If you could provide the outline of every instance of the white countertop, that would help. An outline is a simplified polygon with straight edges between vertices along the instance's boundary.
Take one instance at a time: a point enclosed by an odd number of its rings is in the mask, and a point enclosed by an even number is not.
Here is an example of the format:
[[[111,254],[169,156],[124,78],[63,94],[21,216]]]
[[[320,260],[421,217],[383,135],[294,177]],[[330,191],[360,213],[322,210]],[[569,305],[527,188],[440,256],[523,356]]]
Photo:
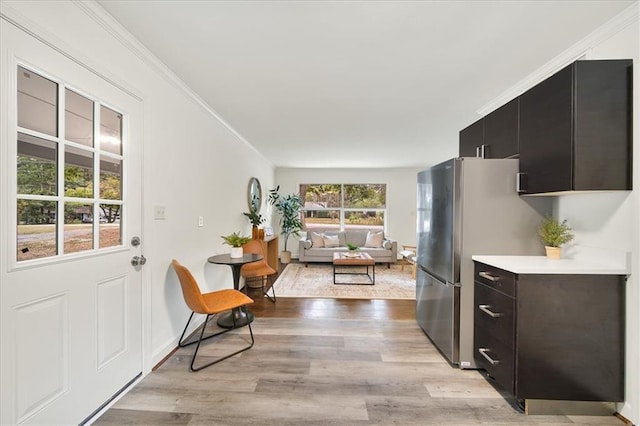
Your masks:
[[[520,274],[592,274],[615,275],[628,275],[630,272],[626,262],[609,262],[601,261],[589,258],[564,258],[557,260],[553,260],[549,259],[545,256],[511,256],[489,255],[473,255],[472,260],[484,263],[501,269]]]

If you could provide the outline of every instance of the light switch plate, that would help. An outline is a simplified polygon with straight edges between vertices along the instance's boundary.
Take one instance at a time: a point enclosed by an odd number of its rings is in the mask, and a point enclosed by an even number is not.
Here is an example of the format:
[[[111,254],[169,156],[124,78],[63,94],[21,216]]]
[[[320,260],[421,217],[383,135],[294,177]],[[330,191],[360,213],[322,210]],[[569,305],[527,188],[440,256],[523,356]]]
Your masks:
[[[204,220],[203,216],[198,216],[198,225],[199,227],[203,227],[204,225]]]
[[[154,208],[154,219],[157,220],[165,220],[165,206],[161,205],[155,205]]]

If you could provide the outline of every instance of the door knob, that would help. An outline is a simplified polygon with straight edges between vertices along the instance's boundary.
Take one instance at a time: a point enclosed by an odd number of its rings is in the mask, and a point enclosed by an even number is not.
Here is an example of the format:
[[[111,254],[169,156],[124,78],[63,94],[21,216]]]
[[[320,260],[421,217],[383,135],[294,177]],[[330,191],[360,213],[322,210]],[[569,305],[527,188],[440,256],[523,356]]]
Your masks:
[[[132,267],[133,266],[142,266],[146,264],[147,259],[142,255],[138,256],[134,256],[131,260]]]

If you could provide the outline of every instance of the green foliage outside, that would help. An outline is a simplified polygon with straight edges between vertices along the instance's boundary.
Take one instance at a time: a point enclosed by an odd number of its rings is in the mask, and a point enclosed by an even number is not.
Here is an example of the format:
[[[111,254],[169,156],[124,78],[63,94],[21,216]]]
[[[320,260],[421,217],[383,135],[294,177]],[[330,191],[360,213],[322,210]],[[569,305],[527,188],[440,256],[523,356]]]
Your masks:
[[[17,161],[17,194],[52,195],[57,195],[57,169],[56,164],[50,161],[23,155],[19,155]],[[57,215],[56,202],[32,201],[18,198],[17,203],[18,222],[22,224],[34,224],[55,223]],[[82,167],[66,165],[65,170],[65,196],[77,198],[94,198],[93,177],[93,170]],[[100,176],[100,197],[104,199],[120,200],[122,191],[121,186],[122,180],[120,174],[106,173],[102,172]],[[107,223],[114,223],[120,216],[121,204],[100,204],[100,208]],[[79,222],[80,218],[73,218],[73,210],[77,208],[77,203],[65,207],[64,215],[68,223]]]

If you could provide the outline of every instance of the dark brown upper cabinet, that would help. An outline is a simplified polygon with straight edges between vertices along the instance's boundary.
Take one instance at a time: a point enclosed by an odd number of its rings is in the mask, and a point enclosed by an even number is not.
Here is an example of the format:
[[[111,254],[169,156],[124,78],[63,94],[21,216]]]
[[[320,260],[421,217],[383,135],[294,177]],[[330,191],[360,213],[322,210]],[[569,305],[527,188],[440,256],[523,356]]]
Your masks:
[[[632,60],[598,60],[574,62],[520,96],[519,130],[520,190],[522,194],[536,194],[571,191],[628,190],[632,188],[631,144]]]
[[[518,103],[518,99],[516,98],[459,132],[459,157],[505,158],[512,157],[518,154],[518,116],[519,112]]]
[[[484,119],[480,119],[459,132],[459,157],[479,157],[479,150],[483,143],[484,137]]]
[[[486,158],[505,158],[512,157],[518,154],[519,132],[518,133],[519,103],[519,99],[516,98],[484,117],[484,138],[485,152],[488,150],[489,155],[485,155]]]

